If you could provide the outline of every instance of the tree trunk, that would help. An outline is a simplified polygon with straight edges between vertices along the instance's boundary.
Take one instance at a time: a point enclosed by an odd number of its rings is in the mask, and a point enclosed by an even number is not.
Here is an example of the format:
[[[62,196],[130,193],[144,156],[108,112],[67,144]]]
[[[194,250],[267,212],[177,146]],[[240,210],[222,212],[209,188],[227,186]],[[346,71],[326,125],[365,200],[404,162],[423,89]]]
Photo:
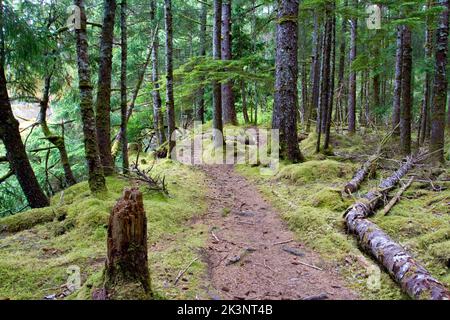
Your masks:
[[[345,75],[346,53],[346,41],[347,25],[347,21],[345,17],[342,19],[341,36],[341,40],[339,52],[339,57],[338,84],[338,95],[336,115],[336,119],[342,124],[344,121],[343,117],[341,117],[344,109],[345,100],[344,98],[346,90],[346,85],[344,77]],[[344,7],[348,7],[348,0],[344,0]]]
[[[319,18],[319,14],[316,12],[314,15],[314,20],[313,43],[313,48],[311,70],[311,86],[312,88],[310,105],[308,109],[308,114],[305,116],[307,121],[306,126],[306,132],[310,133],[311,122],[310,120],[312,117],[313,110],[318,110],[320,91],[320,81],[321,59],[321,46],[322,42],[320,29]]]
[[[49,206],[49,201],[42,190],[37,180],[30,163],[19,131],[19,123],[14,117],[11,107],[7,90],[5,73],[3,64],[0,64],[0,137],[6,149],[6,156],[9,162],[11,170],[16,176],[19,183],[27,199],[29,206],[33,208],[39,208]]]
[[[392,127],[394,131],[394,135],[400,136],[400,126],[399,128],[400,120],[401,107],[402,87],[402,77],[403,55],[403,27],[398,25],[397,30],[397,38],[396,61],[395,74],[394,89],[393,104],[392,123]]]
[[[150,61],[152,50],[149,50],[145,61],[143,66],[142,67],[138,76],[138,79],[132,96],[131,101],[128,106],[127,113],[127,124],[133,113],[135,105],[135,103],[142,85],[147,68]],[[121,131],[120,129],[119,131],[115,137],[114,142],[112,148],[112,155],[114,159],[116,157],[119,150],[119,145],[122,140],[122,136]]]
[[[147,245],[147,219],[144,209],[142,193],[135,189],[126,189],[122,197],[113,208],[109,219],[107,245],[107,257],[105,269],[105,287],[109,293],[113,292],[116,287],[129,283],[139,283],[142,287],[146,295],[151,299],[152,293],[148,266]]]
[[[303,161],[303,157],[299,149],[297,133],[297,121],[298,99],[297,89],[298,73],[298,26],[297,22],[298,18],[299,3],[295,0],[278,0],[278,20],[276,32],[276,58],[275,87],[274,106],[272,122],[272,129],[279,130],[280,138],[280,156],[285,159],[294,162]]]
[[[165,24],[166,40],[165,44],[166,52],[166,107],[168,115],[168,135],[169,143],[168,154],[171,158],[171,153],[175,145],[175,139],[174,134],[176,129],[175,124],[175,108],[174,103],[173,80],[173,36],[172,13],[172,0],[165,0]]]
[[[69,186],[75,185],[76,181],[70,165],[68,154],[66,149],[65,140],[63,136],[54,135],[48,126],[46,119],[49,101],[51,80],[53,72],[54,72],[53,67],[49,74],[45,77],[44,86],[43,96],[40,102],[39,123],[46,139],[55,146],[58,150],[65,175],[66,184]]]
[[[406,25],[403,28],[403,52],[402,75],[402,102],[401,106],[400,129],[400,141],[402,153],[405,157],[411,153],[411,120],[412,98],[412,36],[410,27]]]
[[[449,23],[449,0],[440,0],[438,4],[445,8],[441,15],[436,35],[435,67],[434,94],[433,102],[431,106],[431,128],[430,151],[432,154],[432,161],[435,163],[445,163],[444,155],[445,133],[445,114],[447,95],[448,83],[446,69],[447,65],[448,45]]]
[[[128,98],[127,95],[127,58],[128,51],[127,36],[127,0],[122,0],[121,5],[121,72],[121,125],[120,129],[121,135],[122,159],[122,169],[123,173],[127,173],[129,169],[128,147],[127,130],[127,122],[128,124],[127,115]]]
[[[332,38],[330,42],[331,46],[331,70],[329,90],[328,107],[327,109],[325,125],[326,125],[325,132],[324,151],[328,150],[330,142],[330,134],[332,121],[332,117],[334,101],[335,80],[336,58],[336,17],[334,11],[335,7],[335,3],[334,1],[332,10],[333,14],[332,21],[332,31],[331,36]]]
[[[222,0],[222,11],[221,42],[221,58],[226,61],[232,59],[232,55],[231,18],[232,13],[231,0]],[[223,124],[230,124],[237,125],[237,119],[233,91],[233,86],[232,81],[228,81],[221,85],[222,105],[222,110]]]
[[[424,96],[422,101],[421,116],[421,120],[419,126],[418,145],[421,146],[425,143],[427,133],[430,113],[429,112],[430,108],[431,86],[431,74],[427,69],[425,77]],[[427,60],[431,60],[432,56],[433,40],[433,36],[429,19],[428,18],[425,36],[426,41],[425,46],[425,57]],[[431,1],[429,0],[428,3],[427,8],[431,8]]]
[[[413,166],[416,163],[414,159],[408,158],[407,162],[397,171],[390,177],[382,181],[378,190],[371,191],[367,193],[363,200],[354,204],[345,215],[345,221],[349,232],[355,234],[361,246],[375,258],[389,273],[393,278],[411,298],[415,299],[450,300],[450,293],[444,286],[431,276],[429,272],[409,255],[402,246],[396,243],[382,230],[378,226],[367,219],[383,202],[383,198],[387,196],[388,192],[394,188]]]
[[[99,192],[106,191],[106,184],[100,159],[99,153],[95,119],[93,107],[93,101],[91,79],[89,62],[88,46],[86,28],[86,18],[84,6],[84,0],[75,0],[74,4],[80,8],[80,14],[81,28],[76,30],[77,52],[77,56],[79,80],[81,118],[82,118],[84,138],[85,154],[88,166],[89,178],[89,185],[91,192],[95,193]]]
[[[200,47],[199,54],[202,58],[206,56],[206,43],[207,21],[207,2],[202,2],[201,8],[200,41]],[[204,99],[205,89],[203,85],[198,91],[197,115],[196,116],[197,120],[202,122],[202,124],[205,123],[205,97]],[[205,81],[202,77],[201,82]]]
[[[110,104],[111,94],[112,62],[112,54],[114,27],[116,4],[115,0],[104,0],[104,12],[100,45],[100,56],[98,80],[98,88],[96,106],[96,118],[98,145],[102,165],[105,176],[111,175],[114,171],[114,163],[111,151],[111,132],[110,118],[111,108]]]
[[[247,99],[246,88],[244,80],[241,80],[241,89],[242,103],[242,107],[243,115],[245,123],[246,124],[250,123],[250,121],[247,108]]]
[[[221,86],[219,82],[214,79],[212,83],[213,91],[213,135],[214,147],[218,148],[223,146],[223,136],[222,107]],[[221,32],[222,0],[214,0],[213,5],[214,16],[213,23],[213,57],[216,61],[221,59]]]
[[[301,119],[303,130],[306,126],[306,122],[310,120],[306,118],[308,113],[309,115],[308,107],[309,109],[308,87],[308,83],[307,78],[308,80],[307,69],[307,62],[303,61],[302,65],[301,78],[301,88],[302,98]]]
[[[356,173],[353,178],[344,188],[344,192],[350,194],[352,194],[356,192],[359,188],[363,181],[364,181],[371,171],[373,172],[377,165],[377,160],[379,159],[380,153],[379,151],[379,153],[375,155],[370,157]]]
[[[154,32],[153,36],[151,40],[151,53],[152,75],[152,88],[153,86],[152,95],[153,106],[154,130],[157,138],[157,142],[159,146],[163,145],[166,141],[166,137],[164,123],[164,115],[162,111],[162,102],[160,94],[159,75],[159,39],[158,35],[159,33],[159,29],[156,22],[155,14],[150,15]],[[152,7],[152,11],[155,13],[157,9],[156,4],[156,0],[151,0]]]
[[[354,134],[356,131],[356,72],[352,65],[356,59],[357,51],[357,18],[352,18],[350,22],[351,37],[350,44],[349,62],[350,62],[349,87],[348,112],[348,126],[349,134]],[[354,4],[357,5],[358,1],[354,1]]]
[[[4,12],[3,1],[0,0],[0,137],[6,149],[6,159],[0,159],[3,161],[8,161],[10,165],[10,170],[7,174],[0,178],[0,182],[3,182],[14,174],[15,174],[18,181],[24,193],[30,207],[35,208],[45,207],[49,205],[49,201],[42,190],[37,180],[26,153],[25,147],[22,141],[19,129],[19,124],[13,114],[8,94],[4,67],[5,63],[4,19]]]
[[[332,19],[330,10],[327,5],[326,12],[326,20],[323,43],[322,54],[321,86],[321,94],[319,104],[319,108],[317,118],[317,128],[316,128],[318,136],[316,146],[316,153],[320,152],[321,138],[322,134],[326,133],[326,120],[328,112],[329,103],[330,95],[330,71],[331,65],[332,29]]]

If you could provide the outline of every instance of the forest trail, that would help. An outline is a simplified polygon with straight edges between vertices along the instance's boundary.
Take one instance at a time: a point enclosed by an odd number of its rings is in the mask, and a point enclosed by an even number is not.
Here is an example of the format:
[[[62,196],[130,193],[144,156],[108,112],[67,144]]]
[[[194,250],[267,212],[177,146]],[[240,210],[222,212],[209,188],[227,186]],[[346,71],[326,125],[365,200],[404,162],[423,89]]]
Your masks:
[[[291,241],[294,237],[278,214],[262,197],[255,186],[235,172],[232,165],[201,166],[207,177],[206,183],[209,188],[209,208],[203,222],[209,226],[209,237],[206,257],[209,268],[209,274],[213,290],[209,290],[210,298],[215,299],[260,300],[265,299],[296,300],[308,298],[338,300],[358,299],[357,295],[345,286],[343,281],[336,272],[322,261],[319,255],[298,242]]]

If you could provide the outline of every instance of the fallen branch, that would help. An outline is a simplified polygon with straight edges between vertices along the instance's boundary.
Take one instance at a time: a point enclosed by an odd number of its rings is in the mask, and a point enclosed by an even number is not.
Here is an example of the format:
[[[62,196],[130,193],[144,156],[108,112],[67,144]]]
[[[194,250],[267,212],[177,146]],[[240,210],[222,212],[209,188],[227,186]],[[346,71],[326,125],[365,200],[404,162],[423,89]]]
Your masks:
[[[286,252],[299,257],[303,257],[304,255],[304,253],[294,248],[290,248],[290,247],[285,246],[281,248],[283,249],[282,250]]]
[[[196,258],[190,262],[190,263],[186,268],[179,272],[179,273],[174,282],[174,285],[176,285],[180,279],[189,269],[193,264],[195,262],[198,260],[198,257]]]
[[[355,193],[359,188],[363,181],[364,181],[371,171],[373,172],[376,167],[379,156],[379,154],[376,154],[378,155],[371,156],[356,173],[352,180],[345,185],[344,189],[344,193],[351,194]]]
[[[344,193],[351,194],[355,193],[359,188],[362,183],[370,173],[374,173],[376,170],[378,164],[377,163],[383,153],[383,149],[385,145],[389,140],[393,134],[396,128],[383,137],[379,145],[375,154],[369,158],[357,172],[353,178],[344,188]]]
[[[316,266],[305,263],[303,263],[305,262],[295,261],[301,265],[309,267],[319,271],[323,271],[324,270]]]
[[[419,156],[415,158],[408,158],[406,162],[390,177],[382,181],[379,187],[381,190],[372,190],[361,200],[353,205],[345,214],[345,222],[349,232],[355,234],[359,243],[363,249],[370,253],[388,272],[392,277],[411,298],[416,299],[450,300],[450,293],[447,288],[433,277],[429,272],[409,255],[404,248],[395,242],[382,230],[378,226],[367,219],[382,202],[382,198],[387,195],[388,191],[393,189],[408,172],[423,157]]]
[[[271,245],[275,246],[277,245],[286,244],[294,241],[294,239],[290,239],[290,240],[283,241],[274,243]]]
[[[399,191],[395,196],[395,197],[391,199],[391,200],[386,206],[383,211],[384,215],[387,215],[390,211],[397,203],[400,199],[404,192],[410,187],[413,182],[415,178],[416,177],[412,177]]]

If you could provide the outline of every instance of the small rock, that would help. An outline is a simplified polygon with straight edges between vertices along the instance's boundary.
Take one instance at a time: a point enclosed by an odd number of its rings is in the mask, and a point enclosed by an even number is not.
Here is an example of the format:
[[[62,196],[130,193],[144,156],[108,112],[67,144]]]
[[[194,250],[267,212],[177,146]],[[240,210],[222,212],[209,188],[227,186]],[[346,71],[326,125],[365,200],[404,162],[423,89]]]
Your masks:
[[[229,292],[230,290],[228,287],[224,286],[224,288],[223,286],[221,290],[225,292]]]

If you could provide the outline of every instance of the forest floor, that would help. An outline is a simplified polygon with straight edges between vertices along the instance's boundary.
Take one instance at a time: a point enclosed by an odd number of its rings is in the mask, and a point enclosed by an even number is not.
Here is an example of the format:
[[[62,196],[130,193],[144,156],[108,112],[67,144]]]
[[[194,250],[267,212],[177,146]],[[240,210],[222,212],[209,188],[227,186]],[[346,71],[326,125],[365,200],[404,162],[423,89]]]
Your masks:
[[[358,295],[346,287],[338,272],[318,255],[303,244],[294,240],[294,236],[278,213],[260,194],[256,187],[246,179],[235,172],[233,165],[210,165],[201,167],[207,177],[209,206],[208,211],[201,221],[209,227],[210,236],[207,245],[207,254],[208,270],[215,293],[211,293],[211,298],[219,297],[223,299],[250,299],[254,300],[267,299],[296,300],[301,299],[336,299],[341,300],[356,299]]]
[[[376,263],[359,248],[354,237],[345,231],[342,214],[358,197],[377,187],[381,179],[391,175],[402,159],[397,155],[395,140],[380,163],[377,176],[364,182],[360,191],[352,197],[343,196],[341,190],[360,166],[375,150],[383,133],[367,131],[353,137],[338,134],[332,141],[333,148],[329,155],[315,154],[315,135],[311,134],[299,144],[307,161],[297,164],[280,163],[279,170],[270,175],[261,174],[264,166],[241,164],[235,166],[215,165],[190,166],[165,159],[154,160],[151,154],[141,154],[139,165],[141,169],[152,169],[152,174],[165,176],[169,195],[151,191],[140,184],[148,219],[149,265],[153,291],[157,299],[299,299],[311,297],[326,299],[408,299],[387,273],[377,267]],[[109,214],[125,187],[136,185],[137,181],[119,176],[107,178],[108,192],[100,196],[91,195],[86,182],[82,182],[54,196],[48,208],[31,210],[0,219],[0,299],[92,299],[92,292],[101,285],[106,249],[106,234]],[[439,280],[450,287],[450,187],[450,169],[436,177],[434,168],[419,166],[411,174],[419,177],[388,215],[378,214],[370,218],[405,248]],[[67,271],[73,266],[80,268],[82,287],[79,291],[66,293]],[[206,153],[212,142],[208,132],[200,138],[206,142]],[[236,133],[241,133],[246,127],[229,128]],[[136,154],[131,153],[130,160],[136,161]]]

